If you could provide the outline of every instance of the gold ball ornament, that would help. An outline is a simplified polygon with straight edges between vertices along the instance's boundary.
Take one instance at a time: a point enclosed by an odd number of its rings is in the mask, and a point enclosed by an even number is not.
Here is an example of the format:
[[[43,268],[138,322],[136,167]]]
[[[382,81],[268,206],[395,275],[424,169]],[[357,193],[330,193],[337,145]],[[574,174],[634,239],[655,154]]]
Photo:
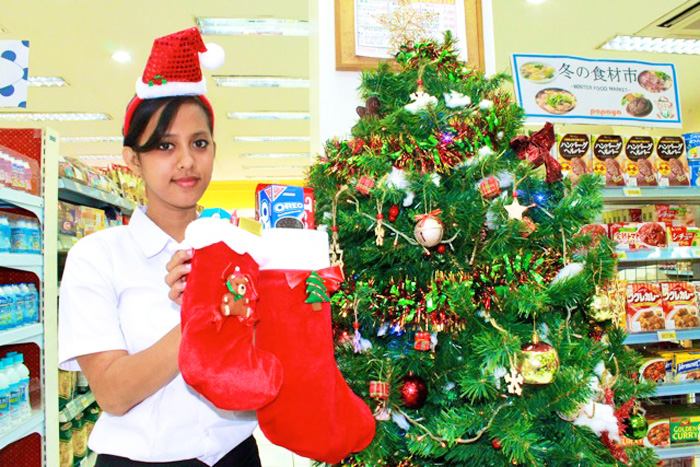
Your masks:
[[[433,217],[427,217],[417,224],[414,230],[414,236],[419,244],[425,247],[432,247],[440,243],[443,236],[444,228],[441,221]]]
[[[539,341],[538,335],[533,335],[533,342],[525,344],[521,347],[521,352],[518,362],[518,370],[522,375],[524,384],[539,385],[543,385],[550,384],[554,379],[559,367],[559,359],[557,351],[550,345],[544,342]]]

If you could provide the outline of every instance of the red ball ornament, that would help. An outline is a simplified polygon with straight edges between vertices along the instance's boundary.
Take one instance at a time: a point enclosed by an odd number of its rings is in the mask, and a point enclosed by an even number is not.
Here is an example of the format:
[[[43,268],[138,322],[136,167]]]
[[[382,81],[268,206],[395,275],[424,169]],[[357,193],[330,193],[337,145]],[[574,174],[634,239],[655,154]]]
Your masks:
[[[494,449],[499,450],[502,448],[502,444],[499,439],[495,438],[494,440],[493,438],[492,444]]]
[[[441,244],[437,246],[437,252],[441,254],[445,253],[446,249],[445,245],[443,244]]]
[[[427,396],[427,386],[425,381],[421,378],[413,373],[409,373],[401,380],[401,384],[399,391],[403,406],[409,409],[420,409],[425,403]]]
[[[397,218],[399,214],[399,209],[398,205],[393,205],[390,207],[389,214],[389,221],[392,222],[396,221]]]

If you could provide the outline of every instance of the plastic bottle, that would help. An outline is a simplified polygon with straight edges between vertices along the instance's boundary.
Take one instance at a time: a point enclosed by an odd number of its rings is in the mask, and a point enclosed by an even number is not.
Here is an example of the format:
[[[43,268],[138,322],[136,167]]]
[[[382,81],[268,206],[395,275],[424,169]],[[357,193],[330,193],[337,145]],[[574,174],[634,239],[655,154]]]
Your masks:
[[[9,219],[5,216],[0,216],[0,253],[9,253],[11,250],[11,229]]]
[[[34,283],[29,283],[27,284],[29,292],[32,296],[31,300],[31,307],[27,323],[35,323],[39,321],[39,315],[41,303],[39,294],[37,289]]]
[[[34,254],[41,254],[42,248],[41,242],[41,238],[42,234],[41,227],[38,221],[34,220],[31,223],[31,233],[30,238],[31,252]]]
[[[3,361],[0,361],[0,434],[10,429],[9,411],[10,385],[5,373],[5,365]]]
[[[4,329],[9,329],[15,326],[14,320],[15,312],[15,298],[14,293],[10,285],[5,285],[1,287],[1,288],[4,299],[5,305],[3,310],[4,324]]]
[[[32,312],[32,306],[33,295],[28,287],[27,282],[18,284],[19,291],[21,298],[20,305],[21,303],[21,310],[22,314],[21,319],[21,325],[27,324],[30,320]]]
[[[20,421],[19,405],[20,393],[20,376],[14,369],[14,362],[12,357],[6,357],[1,360],[5,366],[5,376],[7,377],[10,389],[9,404],[9,417],[10,425],[14,425]]]
[[[7,295],[6,295],[4,286],[0,286],[0,331],[6,330],[9,326],[9,305]]]
[[[14,364],[14,369],[20,377],[19,384],[20,391],[19,412],[21,419],[27,419],[31,414],[31,406],[29,393],[30,373],[24,362],[24,355],[19,353],[13,356]]]
[[[13,284],[11,287],[12,292],[14,295],[14,309],[13,318],[12,322],[14,327],[22,326],[24,323],[24,312],[26,304],[25,303],[25,294],[17,284]]]

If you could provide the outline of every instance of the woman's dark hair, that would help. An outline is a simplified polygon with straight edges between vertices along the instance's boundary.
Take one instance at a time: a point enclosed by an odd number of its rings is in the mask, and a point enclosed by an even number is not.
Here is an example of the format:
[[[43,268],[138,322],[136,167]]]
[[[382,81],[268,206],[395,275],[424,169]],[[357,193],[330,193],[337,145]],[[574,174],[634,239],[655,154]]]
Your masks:
[[[130,147],[137,153],[147,152],[153,150],[162,142],[163,138],[171,124],[180,107],[186,103],[193,103],[199,106],[205,113],[209,130],[213,133],[213,128],[212,117],[208,108],[198,96],[173,96],[153,99],[144,99],[138,106],[134,112],[130,122],[128,132],[124,138],[124,146]],[[137,144],[152,117],[160,108],[164,108],[153,132],[145,143],[141,145]]]

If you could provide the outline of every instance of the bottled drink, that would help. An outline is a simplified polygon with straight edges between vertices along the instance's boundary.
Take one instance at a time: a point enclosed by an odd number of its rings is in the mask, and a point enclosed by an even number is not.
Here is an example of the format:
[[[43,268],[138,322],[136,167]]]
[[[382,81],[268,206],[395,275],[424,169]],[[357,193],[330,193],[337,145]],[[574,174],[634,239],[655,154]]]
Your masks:
[[[9,405],[10,391],[9,382],[4,372],[5,368],[4,362],[0,360],[0,434],[10,429],[9,410]]]
[[[20,375],[14,371],[14,364],[12,356],[1,359],[5,366],[4,373],[8,380],[10,390],[9,401],[9,419],[10,425],[14,425],[20,421],[19,407],[20,391]]]
[[[27,323],[34,323],[39,322],[39,315],[41,303],[38,291],[34,283],[28,283],[27,285],[31,296],[30,300],[31,304],[31,307]]]
[[[11,312],[9,308],[9,302],[4,285],[0,289],[0,331],[2,331],[9,328],[9,322],[11,318]]]
[[[10,285],[13,295],[14,293],[14,305],[12,321],[12,327],[22,326],[24,322],[25,295],[17,284]]]
[[[3,310],[3,314],[5,325],[5,329],[9,329],[15,326],[14,322],[15,310],[15,296],[13,291],[10,285],[2,286],[2,292],[5,302],[5,306]]]
[[[31,406],[29,392],[30,373],[28,369],[24,364],[24,355],[19,353],[14,356],[14,369],[20,377],[19,386],[20,391],[19,409],[20,419],[27,419],[31,414]]]
[[[42,247],[41,243],[41,239],[42,233],[41,227],[38,221],[34,220],[35,221],[31,221],[31,226],[32,226],[30,238],[31,252],[34,254],[41,254]]]
[[[0,253],[9,253],[11,250],[11,229],[9,219],[5,216],[0,216]]]

